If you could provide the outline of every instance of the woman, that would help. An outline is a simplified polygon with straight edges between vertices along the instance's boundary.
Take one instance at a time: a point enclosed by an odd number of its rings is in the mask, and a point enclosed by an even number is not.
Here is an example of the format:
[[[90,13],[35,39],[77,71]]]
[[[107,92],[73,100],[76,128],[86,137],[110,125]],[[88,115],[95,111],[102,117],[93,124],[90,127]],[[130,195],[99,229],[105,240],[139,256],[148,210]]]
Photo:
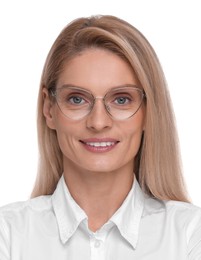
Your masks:
[[[174,118],[164,76],[155,52],[142,34],[128,23],[111,15],[77,19],[67,26],[57,38],[50,51],[45,64],[40,85],[38,108],[38,130],[40,154],[39,172],[31,199],[26,202],[16,203],[0,208],[0,259],[30,259],[72,259],[165,259],[201,259],[201,210],[190,204],[182,177]]]

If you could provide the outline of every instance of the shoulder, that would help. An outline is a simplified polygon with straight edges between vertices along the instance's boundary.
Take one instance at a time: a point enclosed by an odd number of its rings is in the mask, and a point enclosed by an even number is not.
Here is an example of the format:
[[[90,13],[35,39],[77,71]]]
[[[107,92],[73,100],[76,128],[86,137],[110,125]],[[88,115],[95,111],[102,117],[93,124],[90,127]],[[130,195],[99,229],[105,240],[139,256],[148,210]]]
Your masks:
[[[144,210],[146,215],[148,214],[157,213],[161,212],[161,213],[173,215],[179,215],[180,217],[185,216],[185,218],[191,217],[196,215],[197,217],[201,217],[201,208],[190,203],[178,201],[168,200],[170,201],[161,200],[153,198],[150,197],[145,195],[145,210]]]
[[[175,201],[166,201],[165,204],[165,208],[168,215],[173,217],[179,221],[184,223],[184,224],[193,226],[200,225],[201,227],[201,208],[194,205],[190,203]]]
[[[194,205],[190,203],[170,200],[171,201],[165,201],[152,198],[151,198],[147,196],[145,199],[144,216],[148,215],[159,214],[166,216],[166,218],[172,221],[177,221],[182,222],[187,224],[190,223],[194,225],[199,224],[201,225],[201,208]]]
[[[192,259],[201,259],[201,208],[189,203],[173,201],[168,201],[170,202],[166,202],[166,206],[167,210],[169,213],[169,217],[173,219],[173,221],[172,221],[175,225],[175,227],[179,227],[183,229],[185,233],[187,246],[188,248],[188,256]]]
[[[52,207],[51,196],[41,196],[39,197],[22,202],[17,202],[1,207],[0,208],[0,256],[3,256],[3,259],[10,259],[10,251],[11,243],[16,246],[18,243],[22,243],[23,239],[21,241],[20,237],[26,239],[30,235],[30,231],[32,234],[36,230],[45,230],[49,234],[49,230],[54,224],[54,213]]]
[[[43,195],[45,196],[41,196],[30,199],[26,201],[23,201],[11,203],[7,205],[3,206],[0,207],[0,214],[12,211],[15,212],[20,211],[24,209],[29,208],[33,210],[41,210],[41,208],[47,208],[51,207],[51,195]]]
[[[52,207],[51,196],[40,196],[26,201],[13,203],[0,207],[0,224],[4,221],[9,222],[15,221],[15,223],[18,219],[25,220],[25,218],[29,217],[33,215],[38,215],[42,214],[46,211],[51,211]]]
[[[188,255],[199,255],[201,258],[201,208],[189,203],[177,201],[164,201],[147,197],[145,200],[144,217],[155,224],[160,225],[160,222],[162,227],[168,227],[169,232],[176,232],[178,237],[182,236],[185,237],[186,244],[188,249]]]
[[[166,205],[166,209],[169,211],[170,210],[175,211],[188,213],[189,214],[197,212],[198,214],[201,213],[201,208],[191,203],[186,202],[176,201],[171,200],[169,201],[164,201],[165,205]]]
[[[187,241],[189,242],[192,237],[193,236],[194,236],[196,232],[199,232],[200,241],[201,239],[201,208],[189,203],[174,201],[169,201],[165,203],[166,207],[166,211],[167,211],[170,218],[172,218],[182,226],[186,231]]]
[[[150,217],[153,219],[157,219],[156,215],[166,221],[166,224],[170,225],[170,224],[182,229],[186,229],[187,233],[187,236],[190,237],[192,232],[196,229],[201,227],[201,208],[194,205],[190,203],[170,200],[171,201],[165,201],[152,198],[151,198],[147,196],[145,199],[144,214],[143,212],[144,217]]]

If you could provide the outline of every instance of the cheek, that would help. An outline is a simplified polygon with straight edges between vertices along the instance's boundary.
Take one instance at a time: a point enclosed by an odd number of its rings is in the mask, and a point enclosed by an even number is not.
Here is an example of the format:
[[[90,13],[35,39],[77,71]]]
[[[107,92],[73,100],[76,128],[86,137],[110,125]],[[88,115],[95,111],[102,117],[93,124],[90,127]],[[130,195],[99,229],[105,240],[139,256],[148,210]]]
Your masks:
[[[143,130],[141,127],[140,128],[130,129],[133,130],[129,133],[131,134],[128,134],[128,144],[131,150],[139,151],[138,150],[140,146],[141,142],[141,141]]]
[[[144,129],[145,114],[144,109],[140,109],[130,120],[130,122],[128,124],[127,131],[129,132],[131,136],[140,135],[141,135],[141,134]]]
[[[125,137],[127,137],[128,144],[131,150],[135,150],[135,152],[138,151],[139,147],[140,147],[142,135],[144,128],[144,112],[142,111],[137,111],[141,113],[137,113],[134,117],[130,119],[130,122],[128,122],[127,127],[123,128],[125,129]]]
[[[75,139],[70,131],[66,129],[57,129],[57,137],[60,149],[61,149],[62,153],[65,157],[72,158],[70,157],[75,156],[76,152],[76,144]]]
[[[78,144],[78,139],[80,139],[76,136],[79,132],[80,126],[74,122],[69,121],[68,118],[67,118],[60,113],[56,113],[55,116],[55,129],[57,133],[57,137],[60,148],[63,154],[71,154],[75,151]]]

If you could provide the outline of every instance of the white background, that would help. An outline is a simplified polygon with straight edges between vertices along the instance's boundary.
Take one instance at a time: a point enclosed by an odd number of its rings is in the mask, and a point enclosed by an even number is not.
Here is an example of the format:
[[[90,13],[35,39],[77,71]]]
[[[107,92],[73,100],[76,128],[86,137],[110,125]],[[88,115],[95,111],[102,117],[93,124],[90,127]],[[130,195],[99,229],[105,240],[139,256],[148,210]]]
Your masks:
[[[94,14],[109,14],[119,16],[136,26],[148,39],[156,50],[163,67],[168,82],[177,120],[183,161],[184,174],[192,200],[196,204],[201,206],[201,96],[201,9],[199,0],[151,0],[127,1],[93,0],[77,1],[47,0],[35,1],[24,0],[12,1],[8,0],[0,2],[0,205],[29,198],[36,175],[38,154],[37,149],[36,124],[36,109],[37,95],[42,68],[47,54],[53,42],[63,27],[73,19],[82,16],[88,16]]]

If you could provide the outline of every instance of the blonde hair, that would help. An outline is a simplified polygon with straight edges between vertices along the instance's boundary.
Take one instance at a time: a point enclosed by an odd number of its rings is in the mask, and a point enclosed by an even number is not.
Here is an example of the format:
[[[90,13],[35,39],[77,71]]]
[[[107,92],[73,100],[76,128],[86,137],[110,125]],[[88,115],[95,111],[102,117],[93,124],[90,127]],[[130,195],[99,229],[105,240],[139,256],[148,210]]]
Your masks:
[[[128,23],[114,16],[96,16],[87,18],[80,18],[74,21],[64,28],[54,43],[48,55],[42,74],[38,100],[38,132],[40,159],[38,173],[34,189],[33,188],[32,197],[43,195],[52,194],[63,172],[62,154],[57,139],[56,132],[47,126],[43,112],[43,100],[42,89],[55,87],[59,76],[66,62],[88,48],[102,48],[113,52],[129,63],[138,79],[146,94],[146,125],[141,144],[141,146],[135,159],[135,167],[134,171],[142,189],[150,195],[156,198],[164,200],[169,200],[188,201],[187,193],[185,187],[181,171],[180,155],[178,147],[178,139],[174,119],[173,111],[163,72],[155,52],[150,44],[142,34],[138,30]]]

